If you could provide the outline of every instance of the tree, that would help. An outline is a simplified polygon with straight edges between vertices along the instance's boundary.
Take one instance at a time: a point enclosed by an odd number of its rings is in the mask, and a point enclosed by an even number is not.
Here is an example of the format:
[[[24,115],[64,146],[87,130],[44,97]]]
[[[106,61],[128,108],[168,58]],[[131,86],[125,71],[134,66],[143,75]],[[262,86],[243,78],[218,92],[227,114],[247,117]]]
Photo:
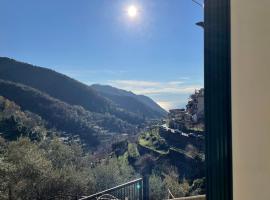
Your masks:
[[[95,180],[96,185],[95,185],[97,193],[99,191],[100,191],[113,187],[131,180],[136,177],[136,175],[134,171],[128,164],[127,160],[123,158],[119,158],[119,159],[115,158],[112,158],[104,160],[94,168],[93,169],[93,173]]]
[[[179,197],[183,197],[187,195],[189,191],[189,185],[187,181],[185,180],[184,179],[182,184],[180,184],[179,179],[179,175],[177,171],[177,170],[172,168],[169,172],[169,173],[165,175],[164,182],[166,189],[169,189],[172,194],[176,197],[179,198]]]
[[[1,155],[2,159],[1,166],[1,176],[3,176],[3,180],[2,185],[4,193],[8,194],[9,199],[37,199],[41,196],[40,192],[45,184],[51,177],[52,165],[50,161],[46,159],[42,150],[38,149],[37,145],[33,143],[27,138],[21,138],[15,142],[11,142],[8,146],[4,154]]]
[[[163,181],[162,182],[162,178],[154,173],[149,177],[149,192],[150,200],[161,200],[166,198],[166,194],[167,194],[166,188]]]
[[[71,199],[76,196],[80,196],[94,192],[94,186],[93,177],[86,158],[77,145],[66,145],[56,139],[40,142],[34,142],[27,138],[20,138],[16,141],[8,142],[5,149],[1,148],[0,161],[0,175],[1,179],[0,188],[0,195],[1,199],[46,199],[50,197],[55,197],[63,194],[68,195],[66,199]]]

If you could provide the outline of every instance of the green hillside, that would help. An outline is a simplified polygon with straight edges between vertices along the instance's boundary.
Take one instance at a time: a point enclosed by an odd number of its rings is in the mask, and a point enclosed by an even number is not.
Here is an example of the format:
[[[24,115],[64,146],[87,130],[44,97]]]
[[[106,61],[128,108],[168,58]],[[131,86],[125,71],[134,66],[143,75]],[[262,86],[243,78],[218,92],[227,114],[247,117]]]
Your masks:
[[[47,94],[55,98],[67,103],[71,105],[80,105],[85,109],[92,112],[105,113],[109,113],[129,123],[134,124],[139,124],[143,122],[143,116],[125,110],[117,106],[106,98],[98,94],[95,90],[88,86],[67,76],[46,68],[34,66],[30,64],[19,62],[15,60],[8,58],[4,57],[0,57],[0,79],[14,82],[23,84],[29,86]]]
[[[137,129],[134,126],[115,117],[109,114],[105,114],[90,112],[86,110],[80,106],[73,106],[61,101],[51,97],[50,96],[35,89],[24,85],[15,83],[8,81],[0,80],[0,95],[1,95],[21,106],[22,109],[30,111],[33,113],[37,114],[47,121],[49,127],[66,132],[73,135],[75,134],[81,136],[81,138],[85,140],[87,144],[97,144],[96,137],[101,134],[107,131],[116,132],[132,132]]]

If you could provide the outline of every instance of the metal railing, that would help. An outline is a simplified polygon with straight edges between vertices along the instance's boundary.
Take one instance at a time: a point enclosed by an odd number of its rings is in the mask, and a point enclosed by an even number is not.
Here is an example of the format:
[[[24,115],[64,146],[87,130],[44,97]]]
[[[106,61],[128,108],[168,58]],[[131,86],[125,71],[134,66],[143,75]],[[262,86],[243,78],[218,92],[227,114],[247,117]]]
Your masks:
[[[141,178],[134,180],[124,184],[111,188],[95,194],[89,196],[85,196],[79,199],[80,200],[101,200],[106,199],[125,200],[142,200],[144,199],[143,194],[143,187],[144,187],[142,178]]]

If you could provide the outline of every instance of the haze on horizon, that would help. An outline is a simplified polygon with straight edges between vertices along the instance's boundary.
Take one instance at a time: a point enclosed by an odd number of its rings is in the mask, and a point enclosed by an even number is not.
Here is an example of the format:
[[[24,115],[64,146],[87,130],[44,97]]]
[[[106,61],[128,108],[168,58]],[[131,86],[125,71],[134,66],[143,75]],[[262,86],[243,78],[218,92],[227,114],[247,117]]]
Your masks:
[[[73,0],[67,2],[63,0],[56,1],[50,0],[42,2],[31,0],[24,1],[16,0],[12,1],[4,0],[0,8],[0,21],[2,25],[0,32],[0,56],[5,56],[36,65],[50,68],[90,85],[96,83],[113,86],[122,89],[149,96],[165,109],[182,107],[186,104],[188,96],[197,88],[203,87],[203,31],[194,24],[202,19],[203,10],[187,0],[180,1],[176,0],[167,1],[159,0],[154,1],[118,0],[113,1],[103,0],[81,0],[80,2]],[[135,5],[136,9],[127,10],[131,5]]]

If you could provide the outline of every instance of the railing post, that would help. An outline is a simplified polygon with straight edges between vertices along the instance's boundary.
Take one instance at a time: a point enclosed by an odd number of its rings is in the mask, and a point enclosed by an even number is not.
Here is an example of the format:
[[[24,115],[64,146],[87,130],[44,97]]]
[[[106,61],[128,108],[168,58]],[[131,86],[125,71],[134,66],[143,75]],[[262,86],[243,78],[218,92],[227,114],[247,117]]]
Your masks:
[[[143,178],[143,200],[149,200],[149,175],[144,175]]]

